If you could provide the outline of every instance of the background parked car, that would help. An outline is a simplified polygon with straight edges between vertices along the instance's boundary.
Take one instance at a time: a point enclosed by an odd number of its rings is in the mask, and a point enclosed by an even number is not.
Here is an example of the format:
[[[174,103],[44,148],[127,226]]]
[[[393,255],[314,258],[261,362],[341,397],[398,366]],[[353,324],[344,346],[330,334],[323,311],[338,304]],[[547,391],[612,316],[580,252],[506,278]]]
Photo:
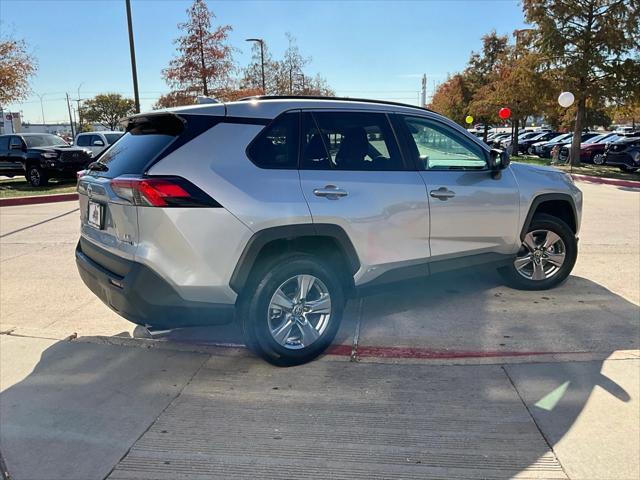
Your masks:
[[[605,133],[607,134],[598,135],[587,140],[581,143],[580,156],[581,163],[592,163],[597,165],[601,165],[605,163],[604,154],[605,148],[607,144],[615,141],[621,138],[621,137],[614,133]],[[567,161],[569,156],[570,144],[561,146],[558,156],[558,160],[565,162]]]
[[[605,148],[604,159],[607,164],[618,166],[620,170],[627,172],[634,172],[640,170],[640,137],[625,137],[608,144]]]
[[[563,142],[572,137],[572,133],[565,133],[552,138],[548,141],[544,141],[536,142],[531,146],[531,153],[542,157],[548,157],[551,150],[552,146],[559,142]],[[545,146],[551,144],[547,152]]]
[[[50,134],[25,133],[21,134],[0,135],[0,169],[3,175],[13,176],[18,175],[25,175],[26,179],[35,187],[47,185],[49,178],[75,178],[76,172],[85,168],[91,160],[91,152],[85,149],[71,146],[60,137]]]
[[[533,153],[531,149],[532,145],[537,142],[550,140],[559,135],[559,132],[547,131],[542,131],[537,134],[539,135],[532,136],[521,141],[519,141],[518,147],[520,152],[529,154]]]
[[[555,139],[551,142],[544,144],[538,148],[538,155],[545,158],[552,158],[557,159],[560,149],[564,146],[570,146],[571,142],[572,142],[573,134],[568,134],[567,138],[559,139]],[[586,132],[581,135],[581,143],[589,139],[598,135],[598,132]]]
[[[77,135],[74,144],[79,147],[82,147],[91,151],[93,157],[97,156],[122,136],[124,132],[110,131],[102,131],[100,132],[93,132],[81,133]]]

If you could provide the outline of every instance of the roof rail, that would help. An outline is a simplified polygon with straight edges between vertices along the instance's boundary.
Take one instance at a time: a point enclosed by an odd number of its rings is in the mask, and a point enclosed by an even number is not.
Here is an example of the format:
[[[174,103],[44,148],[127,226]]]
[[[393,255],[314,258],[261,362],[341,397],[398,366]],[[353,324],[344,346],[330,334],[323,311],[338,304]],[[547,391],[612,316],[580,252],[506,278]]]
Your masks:
[[[349,97],[325,96],[299,95],[260,95],[256,96],[244,97],[235,101],[267,100],[294,100],[298,99],[317,100],[329,100],[350,101],[366,103],[389,105],[405,107],[417,109],[424,111],[428,111],[433,112],[430,109],[414,105],[397,102]]]

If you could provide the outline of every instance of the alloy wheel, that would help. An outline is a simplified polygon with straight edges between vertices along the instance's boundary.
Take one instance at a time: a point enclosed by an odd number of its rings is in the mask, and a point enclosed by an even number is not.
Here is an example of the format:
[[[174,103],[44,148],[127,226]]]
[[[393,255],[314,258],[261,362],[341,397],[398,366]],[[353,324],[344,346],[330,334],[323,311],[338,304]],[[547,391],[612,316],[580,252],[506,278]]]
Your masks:
[[[331,315],[331,297],[325,284],[315,276],[308,274],[301,274],[290,278],[281,284],[273,295],[268,307],[268,326],[273,339],[280,345],[288,349],[301,349],[310,346],[326,331]]]
[[[29,179],[32,185],[34,186],[38,186],[40,185],[41,177],[39,170],[36,168],[31,168],[29,172]]]
[[[593,158],[593,163],[596,165],[602,165],[605,163],[604,160],[604,155],[602,154],[595,154]]]
[[[550,230],[535,230],[526,234],[521,248],[514,262],[514,265],[519,274],[528,279],[538,281],[545,280],[556,275],[564,263],[566,254],[566,248],[564,243],[558,234]]]

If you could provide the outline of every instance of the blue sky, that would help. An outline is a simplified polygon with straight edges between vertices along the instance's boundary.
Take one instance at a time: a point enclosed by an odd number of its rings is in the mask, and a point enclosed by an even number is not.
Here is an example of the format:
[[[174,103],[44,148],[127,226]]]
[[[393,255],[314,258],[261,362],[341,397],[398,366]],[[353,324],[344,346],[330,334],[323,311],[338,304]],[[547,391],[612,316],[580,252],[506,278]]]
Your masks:
[[[285,32],[291,32],[297,39],[301,52],[313,58],[307,73],[321,73],[339,95],[392,100],[417,104],[421,74],[428,74],[428,94],[433,91],[434,83],[463,68],[471,51],[479,49],[481,36],[493,29],[504,35],[524,26],[520,2],[513,0],[338,1],[211,1],[207,3],[217,16],[216,22],[232,25],[230,43],[238,49],[234,58],[240,66],[246,65],[250,57],[250,45],[243,40],[250,37],[263,37],[276,57],[287,47]],[[0,5],[0,27],[2,34],[25,39],[39,63],[39,69],[32,83],[33,95],[23,103],[9,106],[12,111],[22,111],[25,121],[40,122],[42,116],[38,94],[43,94],[45,119],[49,122],[68,119],[64,97],[66,91],[73,99],[77,98],[79,85],[81,99],[98,93],[115,92],[133,97],[124,0],[1,0]],[[132,9],[142,110],[149,109],[159,95],[168,91],[160,73],[174,54],[173,40],[179,35],[177,24],[185,19],[190,0],[132,0]]]

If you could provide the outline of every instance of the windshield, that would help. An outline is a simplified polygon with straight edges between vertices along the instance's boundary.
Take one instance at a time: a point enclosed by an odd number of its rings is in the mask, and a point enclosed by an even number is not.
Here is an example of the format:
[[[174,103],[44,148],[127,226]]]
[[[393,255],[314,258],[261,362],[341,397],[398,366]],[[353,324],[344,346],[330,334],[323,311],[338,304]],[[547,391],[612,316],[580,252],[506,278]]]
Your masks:
[[[23,138],[25,142],[29,148],[39,147],[58,146],[66,146],[70,145],[61,138],[55,135],[44,134],[42,135],[25,135]]]
[[[123,134],[121,133],[106,133],[108,134],[104,134],[109,145],[111,145],[117,141]]]
[[[565,140],[570,139],[572,136],[572,134],[564,134],[562,135],[561,135],[552,139],[549,143],[558,143]]]
[[[608,136],[608,134],[602,134],[594,137],[590,138],[583,142],[583,143],[588,144],[597,143],[599,142]]]

